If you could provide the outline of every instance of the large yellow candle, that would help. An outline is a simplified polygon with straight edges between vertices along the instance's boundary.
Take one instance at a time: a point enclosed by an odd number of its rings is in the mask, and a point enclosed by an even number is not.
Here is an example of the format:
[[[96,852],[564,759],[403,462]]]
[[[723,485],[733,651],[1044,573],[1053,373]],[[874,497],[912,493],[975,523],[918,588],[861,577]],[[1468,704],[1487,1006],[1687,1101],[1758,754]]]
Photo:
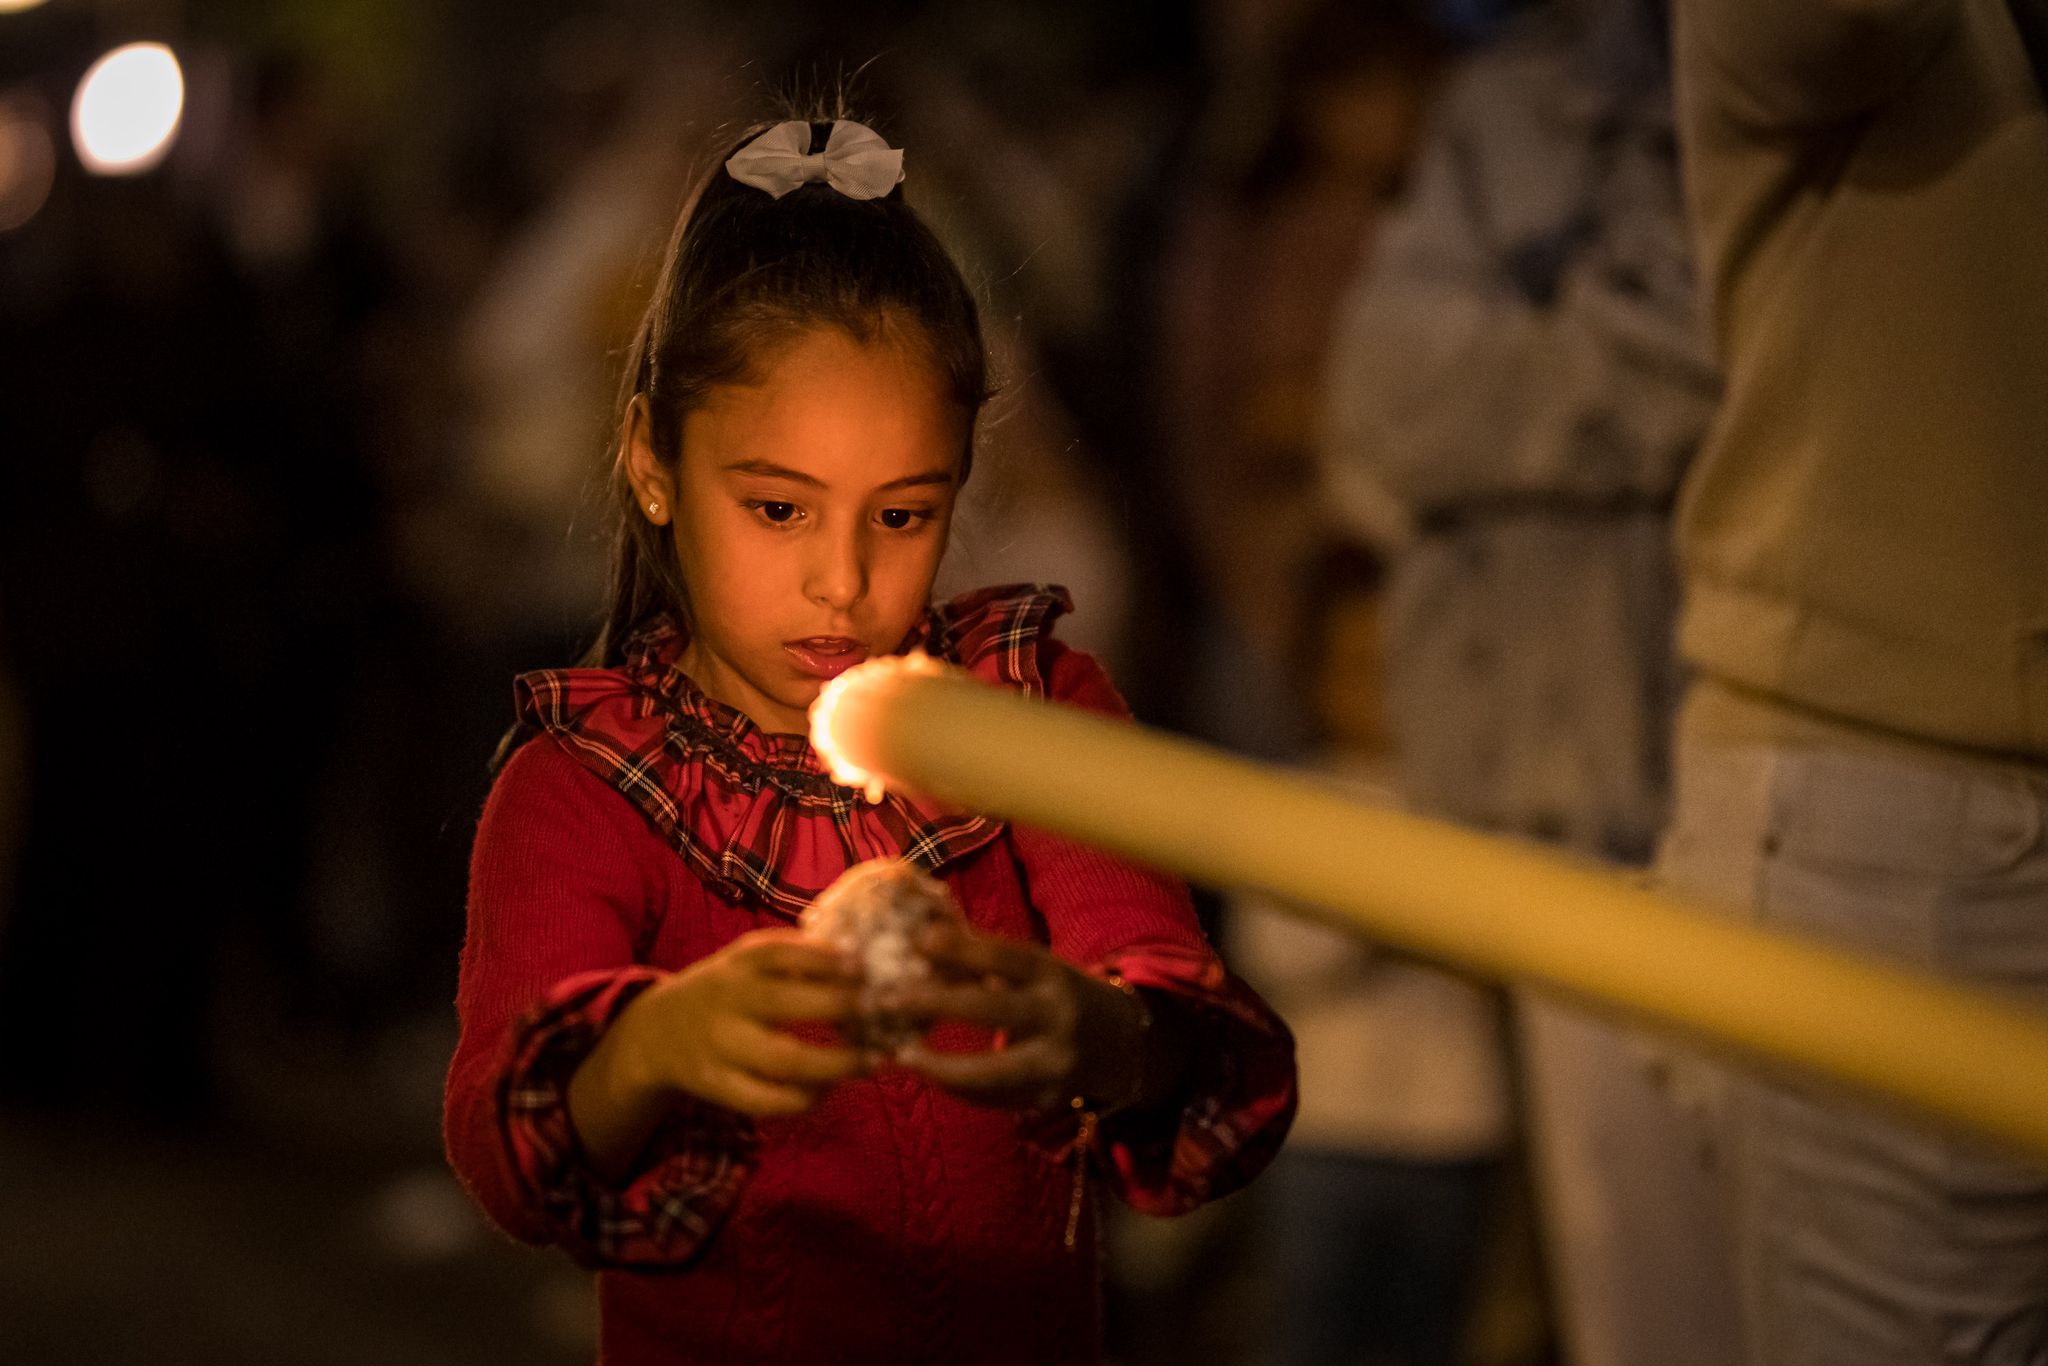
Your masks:
[[[813,740],[841,781],[879,791],[884,784],[1057,832],[1216,887],[1265,890],[1317,918],[1492,978],[1537,984],[1746,1057],[1796,1066],[2048,1156],[2048,1016],[2015,1001],[1827,946],[1738,924],[1723,913],[1649,890],[1632,878],[1537,847],[1356,803],[1315,778],[1243,760],[1199,744],[987,687],[922,657],[865,663],[831,683],[812,710]]]

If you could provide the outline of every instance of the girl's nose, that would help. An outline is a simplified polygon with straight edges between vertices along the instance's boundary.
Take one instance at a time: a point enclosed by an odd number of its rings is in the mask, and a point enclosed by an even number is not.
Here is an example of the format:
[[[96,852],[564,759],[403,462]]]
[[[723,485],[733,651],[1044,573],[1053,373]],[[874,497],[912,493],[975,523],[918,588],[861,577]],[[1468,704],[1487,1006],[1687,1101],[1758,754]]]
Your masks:
[[[814,538],[812,558],[806,567],[805,593],[812,601],[836,611],[848,611],[864,597],[868,581],[867,548],[864,536],[855,530]]]

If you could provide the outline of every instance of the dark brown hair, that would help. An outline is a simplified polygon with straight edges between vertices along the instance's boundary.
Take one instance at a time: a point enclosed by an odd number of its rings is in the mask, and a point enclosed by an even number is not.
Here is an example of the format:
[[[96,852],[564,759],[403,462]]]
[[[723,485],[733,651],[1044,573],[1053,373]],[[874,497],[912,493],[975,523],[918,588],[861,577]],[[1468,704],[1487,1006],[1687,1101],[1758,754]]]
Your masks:
[[[772,124],[764,121],[726,149],[694,188],[676,225],[648,308],[628,353],[614,430],[622,433],[629,404],[644,395],[655,455],[672,470],[680,459],[683,420],[716,385],[745,382],[768,350],[811,328],[831,326],[864,343],[892,333],[925,349],[945,390],[968,415],[967,449],[962,452],[962,479],[971,464],[974,423],[988,397],[987,361],[973,292],[931,229],[903,198],[901,185],[879,200],[853,200],[824,183],[805,184],[779,198],[732,179],[723,163]],[[649,620],[666,612],[687,623],[687,600],[667,531],[642,516],[622,458],[614,460],[609,499],[613,547],[609,603],[599,635],[583,662],[599,668],[621,664],[625,639]],[[831,130],[829,121],[812,121],[812,149],[821,151]]]

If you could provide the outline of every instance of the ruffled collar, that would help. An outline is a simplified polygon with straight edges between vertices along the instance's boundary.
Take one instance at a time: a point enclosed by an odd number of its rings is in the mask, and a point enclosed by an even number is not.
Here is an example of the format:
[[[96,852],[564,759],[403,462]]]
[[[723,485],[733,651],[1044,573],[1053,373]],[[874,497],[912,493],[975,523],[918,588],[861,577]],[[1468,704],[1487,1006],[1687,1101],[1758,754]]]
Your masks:
[[[715,891],[794,917],[849,865],[873,857],[901,856],[935,872],[985,846],[1001,832],[1001,822],[893,793],[872,805],[852,790],[832,783],[806,736],[765,732],[743,713],[706,695],[678,665],[684,639],[665,618],[630,639],[623,668],[541,670],[519,676],[514,687],[519,721],[538,729],[627,797]],[[899,652],[924,651],[956,664],[977,676],[1032,696],[1044,695],[1039,649],[1055,618],[1073,609],[1068,593],[1058,586],[1006,585],[976,591],[932,608]]]

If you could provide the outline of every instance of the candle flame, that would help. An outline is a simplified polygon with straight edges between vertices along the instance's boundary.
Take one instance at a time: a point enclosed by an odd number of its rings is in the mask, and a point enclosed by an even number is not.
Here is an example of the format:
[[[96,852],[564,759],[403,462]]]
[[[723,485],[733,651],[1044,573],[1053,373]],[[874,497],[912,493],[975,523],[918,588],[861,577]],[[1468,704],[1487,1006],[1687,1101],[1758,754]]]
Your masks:
[[[944,665],[929,655],[917,653],[875,658],[855,666],[824,684],[809,710],[811,744],[826,765],[833,782],[859,790],[870,803],[879,803],[886,791],[883,777],[861,766],[847,755],[839,729],[845,722],[840,713],[843,700],[849,690],[884,683],[890,678],[908,674],[930,674],[942,672]]]

